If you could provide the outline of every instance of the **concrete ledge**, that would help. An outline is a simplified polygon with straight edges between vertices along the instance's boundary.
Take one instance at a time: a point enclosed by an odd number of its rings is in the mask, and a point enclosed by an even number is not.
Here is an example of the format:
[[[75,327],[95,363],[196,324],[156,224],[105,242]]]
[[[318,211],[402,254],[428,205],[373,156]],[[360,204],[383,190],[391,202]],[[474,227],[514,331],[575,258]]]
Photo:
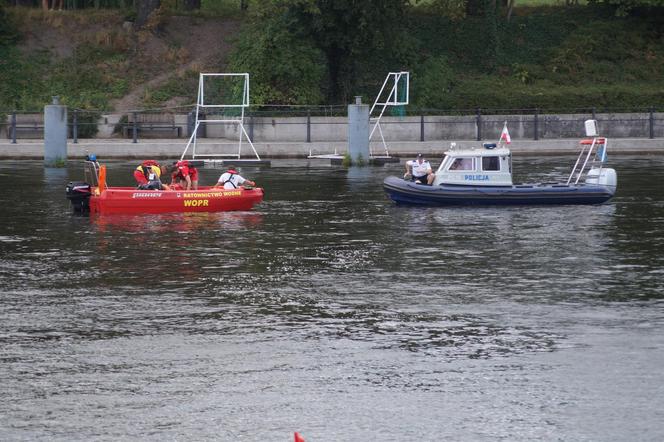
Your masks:
[[[94,153],[100,158],[179,158],[187,144],[181,139],[142,140],[133,144],[131,140],[113,139],[81,139],[78,144],[68,141],[67,158],[82,158],[89,153]],[[316,155],[336,153],[343,155],[347,150],[347,142],[262,142],[254,144],[261,158],[271,159],[282,158],[305,158],[311,154]],[[510,147],[515,155],[524,154],[551,155],[578,153],[579,139],[525,140],[513,140]],[[664,154],[664,138],[649,139],[637,138],[609,139],[608,152],[612,154]],[[441,157],[444,151],[448,149],[452,140],[441,140],[421,142],[400,142],[388,143],[389,154],[398,157],[408,157],[420,152],[432,158]],[[44,159],[44,140],[17,140],[16,144],[6,141],[0,141],[0,159]],[[237,142],[230,142],[223,140],[206,139],[198,143],[196,154],[237,153],[238,147]],[[455,141],[459,147],[481,147],[482,142],[463,140]],[[385,155],[381,142],[371,142],[371,150],[376,155]],[[253,152],[247,143],[242,143],[242,157],[253,158]],[[487,140],[484,142],[493,142],[496,140]]]

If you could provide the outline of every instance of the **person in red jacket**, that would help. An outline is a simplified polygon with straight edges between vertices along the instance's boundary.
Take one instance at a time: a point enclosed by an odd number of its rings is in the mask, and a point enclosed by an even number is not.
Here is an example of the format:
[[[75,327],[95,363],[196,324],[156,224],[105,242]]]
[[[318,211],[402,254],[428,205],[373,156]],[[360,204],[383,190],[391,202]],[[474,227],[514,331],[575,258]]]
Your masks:
[[[197,190],[198,186],[198,170],[194,167],[186,160],[182,160],[175,163],[173,168],[171,184],[173,186],[178,186],[185,190]]]
[[[142,189],[165,190],[169,190],[169,187],[161,182],[160,178],[162,174],[166,173],[167,169],[165,166],[162,166],[154,160],[145,160],[135,169],[133,175],[137,183],[138,188]]]

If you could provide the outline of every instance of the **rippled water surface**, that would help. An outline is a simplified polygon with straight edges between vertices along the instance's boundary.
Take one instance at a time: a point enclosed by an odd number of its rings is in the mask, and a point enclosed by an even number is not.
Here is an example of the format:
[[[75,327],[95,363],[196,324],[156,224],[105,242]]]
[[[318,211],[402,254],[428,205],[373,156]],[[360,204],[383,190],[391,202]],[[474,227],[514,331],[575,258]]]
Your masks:
[[[532,440],[663,440],[664,432],[664,157],[611,157],[620,187],[612,203],[599,206],[432,208],[395,207],[384,195],[380,184],[387,174],[402,173],[399,165],[345,170],[319,162],[275,160],[271,168],[241,170],[266,189],[266,200],[253,211],[238,213],[81,217],[71,215],[63,193],[66,181],[82,179],[82,168],[72,161],[68,169],[43,169],[40,162],[0,162],[0,185],[4,192],[0,217],[0,440],[215,440],[289,441],[297,430],[309,441]],[[565,175],[571,164],[568,157],[515,158],[518,180],[550,181]],[[110,183],[130,186],[132,162],[109,163]],[[213,183],[220,171],[202,170],[201,182]]]

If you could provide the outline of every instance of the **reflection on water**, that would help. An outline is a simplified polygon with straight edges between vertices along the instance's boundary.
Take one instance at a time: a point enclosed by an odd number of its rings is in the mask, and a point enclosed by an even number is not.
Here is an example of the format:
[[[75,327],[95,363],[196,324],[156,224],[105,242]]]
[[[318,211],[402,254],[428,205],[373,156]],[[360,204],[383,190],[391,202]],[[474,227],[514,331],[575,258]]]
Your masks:
[[[380,188],[384,176],[402,173],[402,165],[346,169],[300,161],[275,161],[270,169],[245,169],[241,173],[266,188],[265,201],[250,212],[72,217],[64,197],[64,184],[81,178],[80,168],[43,169],[40,162],[0,162],[0,184],[7,191],[0,223],[0,340],[3,350],[0,376],[5,387],[0,394],[0,440],[207,439],[286,440],[296,429],[312,440],[487,440],[626,440],[639,433],[648,441],[664,437],[657,413],[664,403],[651,393],[662,385],[664,262],[664,197],[654,177],[664,173],[664,159],[659,157],[613,158],[619,177],[619,190],[613,202],[600,206],[415,208],[393,206]],[[567,176],[566,158],[515,158],[514,167],[525,181],[546,181]],[[118,185],[131,185],[131,162],[109,163],[109,180]],[[217,179],[218,170],[201,170],[201,183],[208,184]]]
[[[94,215],[90,216],[91,222],[100,233],[139,234],[164,233],[170,234],[174,232],[181,234],[195,232],[201,234],[212,234],[221,230],[228,234],[232,232],[240,232],[245,229],[257,228],[262,221],[263,214],[256,212],[224,212],[216,213],[195,212],[188,213],[141,215]]]

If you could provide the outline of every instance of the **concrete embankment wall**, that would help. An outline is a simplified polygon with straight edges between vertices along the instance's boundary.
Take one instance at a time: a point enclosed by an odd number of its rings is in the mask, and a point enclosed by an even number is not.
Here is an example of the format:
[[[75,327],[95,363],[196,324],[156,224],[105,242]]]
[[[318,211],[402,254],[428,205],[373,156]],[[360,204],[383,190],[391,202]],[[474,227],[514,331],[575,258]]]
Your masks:
[[[465,140],[477,139],[479,133],[481,139],[490,141],[498,138],[506,121],[512,138],[525,140],[578,138],[583,135],[584,121],[593,117],[587,114],[564,114],[558,115],[501,115],[473,116],[432,116],[382,117],[381,128],[385,139],[393,142],[402,141]],[[255,142],[289,142],[300,141],[323,142],[346,141],[346,117],[296,117],[290,118],[252,118],[247,120],[246,127]],[[597,114],[596,118],[602,135],[611,138],[647,138],[651,136],[651,125],[653,138],[664,138],[664,113],[654,113],[652,117],[649,113],[624,113],[620,114]],[[235,138],[238,134],[236,126],[208,124],[206,129],[208,137]],[[375,133],[372,140],[379,140],[379,134]]]
[[[441,156],[453,141],[462,146],[481,146],[481,142],[496,142],[506,121],[512,138],[511,147],[514,153],[551,154],[576,152],[583,134],[583,122],[593,117],[588,114],[563,114],[559,115],[513,115],[384,117],[381,121],[381,129],[388,146],[389,155],[408,156],[419,151],[433,157]],[[303,158],[311,154],[316,155],[336,153],[343,154],[347,151],[347,117],[252,117],[245,120],[245,128],[250,135],[260,156],[266,158]],[[175,121],[181,128],[182,138],[170,139],[142,138],[143,132],[137,143],[110,130],[115,120],[106,115],[100,120],[98,137],[93,139],[79,139],[78,143],[68,142],[68,156],[73,159],[93,152],[104,158],[144,158],[148,157],[175,158],[181,155],[187,143],[187,131],[186,115],[178,115]],[[664,153],[664,113],[623,113],[619,114],[596,114],[600,133],[609,138],[609,153]],[[239,125],[208,123],[205,128],[206,137],[198,139],[197,154],[225,154],[238,152]],[[4,132],[0,137],[0,158],[44,158],[44,145],[41,139],[32,140],[18,139],[14,145]],[[377,131],[371,141],[372,154],[384,156],[385,152]],[[244,140],[241,157],[253,157],[253,151]],[[478,135],[484,141],[476,141]]]

